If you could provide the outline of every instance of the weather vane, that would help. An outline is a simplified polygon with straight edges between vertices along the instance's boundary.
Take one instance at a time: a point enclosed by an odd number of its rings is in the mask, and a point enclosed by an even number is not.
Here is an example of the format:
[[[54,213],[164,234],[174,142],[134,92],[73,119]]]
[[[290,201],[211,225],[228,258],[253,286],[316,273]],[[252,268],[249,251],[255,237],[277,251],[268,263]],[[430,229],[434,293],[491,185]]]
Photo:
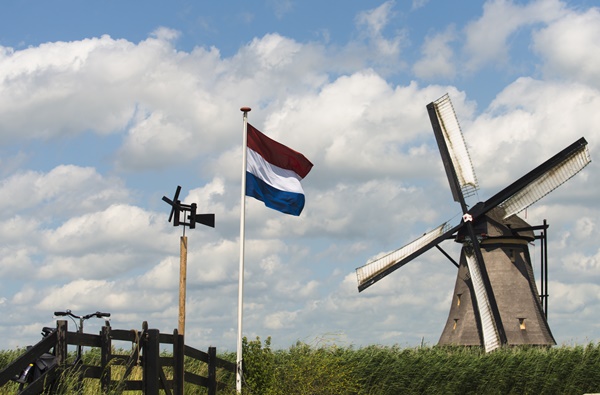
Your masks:
[[[184,235],[185,233],[185,226],[189,226],[190,229],[194,229],[197,222],[198,223],[215,228],[215,214],[196,214],[197,207],[197,203],[187,204],[183,204],[179,199],[179,195],[181,190],[181,186],[177,186],[175,194],[172,200],[163,195],[162,200],[172,206],[171,212],[169,218],[169,222],[173,222],[173,226],[184,225]],[[184,220],[181,222],[181,213],[184,212]],[[190,213],[186,217],[185,213]],[[185,220],[189,220],[189,222],[185,222]]]
[[[202,224],[214,228],[215,226],[215,214],[196,214],[197,207],[197,203],[187,204],[183,204],[179,199],[179,195],[181,190],[181,186],[177,186],[175,194],[172,200],[163,195],[162,200],[169,204],[172,208],[169,218],[169,222],[173,222],[173,226],[184,225],[183,234],[180,240],[180,273],[179,296],[179,302],[178,333],[184,336],[185,326],[185,314],[187,263],[187,238],[185,235],[185,228],[187,225],[191,229],[195,228],[196,223]],[[180,219],[183,212],[183,220]]]

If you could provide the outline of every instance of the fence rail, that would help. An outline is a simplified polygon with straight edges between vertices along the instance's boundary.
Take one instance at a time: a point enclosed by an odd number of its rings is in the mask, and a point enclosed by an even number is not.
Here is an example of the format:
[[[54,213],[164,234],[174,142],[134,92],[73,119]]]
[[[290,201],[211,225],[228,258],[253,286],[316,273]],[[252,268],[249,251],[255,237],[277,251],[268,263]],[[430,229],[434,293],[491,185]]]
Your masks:
[[[58,364],[25,387],[18,394],[40,394],[60,377],[60,372],[73,367],[67,364],[67,346],[71,345],[100,348],[100,366],[86,365],[77,366],[78,372],[85,378],[99,379],[103,391],[116,387],[129,391],[142,391],[147,395],[158,395],[160,389],[169,395],[182,395],[185,383],[206,387],[209,395],[215,395],[217,390],[224,389],[226,385],[217,381],[217,368],[236,374],[236,364],[216,357],[216,347],[209,347],[206,353],[184,344],[184,336],[179,334],[174,330],[173,334],[160,333],[158,329],[149,329],[146,321],[142,326],[142,331],[113,329],[107,325],[102,327],[99,335],[71,332],[67,330],[67,321],[58,320],[57,329],[23,354],[0,372],[0,387],[22,372],[28,365],[45,353],[53,352],[57,359]],[[207,377],[185,370],[184,361],[185,357],[205,363],[207,367]],[[124,341],[132,344],[132,350],[129,355],[113,354],[113,341]],[[112,380],[112,369],[118,366],[126,368],[121,380]],[[135,366],[140,366],[143,372],[141,380],[134,380],[129,377]],[[172,356],[160,355],[161,344],[172,345]],[[166,375],[164,367],[168,367],[171,374]]]

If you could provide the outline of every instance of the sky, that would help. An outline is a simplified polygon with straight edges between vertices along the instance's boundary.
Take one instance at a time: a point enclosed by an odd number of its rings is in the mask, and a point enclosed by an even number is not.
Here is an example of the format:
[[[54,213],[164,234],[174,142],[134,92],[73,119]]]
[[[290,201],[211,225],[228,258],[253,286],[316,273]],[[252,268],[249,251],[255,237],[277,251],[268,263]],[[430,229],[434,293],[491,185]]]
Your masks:
[[[164,332],[172,332],[178,321],[179,241],[184,229],[168,222],[170,207],[160,198],[172,195],[180,184],[182,203],[197,203],[199,213],[215,213],[217,226],[187,229],[188,245],[186,343],[194,347],[236,350],[243,120],[240,107],[249,106],[248,122],[269,136],[307,156],[315,166],[303,182],[307,203],[300,217],[284,215],[251,198],[246,198],[245,245],[244,337],[271,337],[274,348],[287,348],[299,341],[314,345],[364,346],[375,344],[408,347],[437,344],[447,318],[457,270],[438,250],[431,250],[359,294],[354,270],[378,254],[397,249],[446,221],[460,222],[460,207],[452,199],[425,106],[448,92],[454,105],[480,186],[476,200],[485,200],[579,138],[586,137],[593,162],[571,180],[520,214],[532,225],[549,222],[549,324],[559,346],[599,342],[600,274],[600,175],[597,162],[600,127],[600,9],[597,2],[548,0],[464,2],[459,6],[445,0],[337,1],[260,0],[256,1],[74,1],[11,0],[3,3],[0,51],[0,350],[37,343],[42,326],[54,326],[53,311],[70,309],[77,314],[110,311],[113,328],[141,329],[143,321]],[[530,244],[535,274],[539,277],[540,244]],[[448,240],[441,246],[457,259],[460,246]],[[85,331],[97,333],[103,321],[89,320]]]

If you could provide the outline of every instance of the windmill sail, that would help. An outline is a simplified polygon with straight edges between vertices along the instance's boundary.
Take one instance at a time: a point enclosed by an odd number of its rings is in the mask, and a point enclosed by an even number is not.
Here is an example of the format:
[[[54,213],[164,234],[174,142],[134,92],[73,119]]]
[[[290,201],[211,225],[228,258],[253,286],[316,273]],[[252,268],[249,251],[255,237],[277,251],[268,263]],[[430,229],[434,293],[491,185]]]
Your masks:
[[[473,257],[469,265],[469,269],[474,271],[473,275],[475,291],[474,299],[480,311],[480,323],[482,328],[487,328],[484,338],[484,343],[490,343],[489,348],[494,349],[498,344],[506,342],[504,328],[484,261],[479,247],[479,243],[473,227],[473,216],[469,214],[465,197],[474,194],[477,188],[477,182],[469,154],[449,96],[447,94],[427,106],[430,119],[434,133],[446,172],[454,200],[460,203],[464,216],[464,223],[472,248]]]
[[[460,202],[461,198],[452,180],[455,174],[463,197],[473,196],[478,188],[478,184],[473,167],[459,123],[449,96],[446,94],[428,106],[429,113],[433,126],[434,132],[440,151],[453,196],[455,201]],[[447,150],[442,148],[442,143],[446,146]],[[436,122],[440,128],[436,127]]]
[[[480,318],[484,346],[486,352],[490,352],[499,347],[500,347],[501,343],[494,317],[494,316],[482,277],[481,273],[474,254],[465,253],[465,256],[469,270],[469,273],[472,281],[475,298]]]
[[[396,250],[368,262],[363,266],[356,269],[359,292],[367,288],[390,273],[399,268],[411,260],[420,255],[453,234],[458,227],[451,229],[447,223],[444,223],[428,232],[412,242]]]
[[[562,161],[532,181],[525,187],[500,204],[505,211],[505,218],[518,213],[536,202],[571,178],[575,175],[591,162],[591,159],[586,145],[582,145]]]
[[[474,218],[481,216],[498,206],[502,207],[506,212],[503,218],[507,218],[511,215],[518,213],[539,200],[575,175],[591,162],[586,140],[581,138],[501,191],[483,203],[475,206],[470,212]]]

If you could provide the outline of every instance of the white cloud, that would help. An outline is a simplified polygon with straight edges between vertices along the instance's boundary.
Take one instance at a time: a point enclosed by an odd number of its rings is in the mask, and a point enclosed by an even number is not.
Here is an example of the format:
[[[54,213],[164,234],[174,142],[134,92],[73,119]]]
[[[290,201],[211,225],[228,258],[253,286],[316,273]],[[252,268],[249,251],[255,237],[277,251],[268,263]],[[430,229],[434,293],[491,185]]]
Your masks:
[[[173,256],[165,259],[141,276],[139,280],[142,287],[152,289],[160,289],[164,290],[171,289],[175,289],[179,286],[180,264],[179,257]]]
[[[295,312],[281,311],[270,314],[265,317],[265,327],[269,329],[275,330],[279,330],[293,327],[295,323],[295,320],[298,314]]]
[[[374,48],[379,56],[395,58],[400,54],[401,47],[405,39],[405,33],[399,30],[394,37],[390,39],[385,38],[383,31],[389,24],[395,13],[393,9],[395,5],[395,1],[390,0],[385,2],[378,7],[370,10],[359,13],[356,18],[356,22],[359,27],[364,27],[364,34]]]
[[[454,25],[450,25],[445,31],[425,38],[425,42],[422,47],[422,58],[413,65],[413,73],[418,77],[425,80],[429,80],[435,78],[453,78],[456,73],[453,48],[449,45],[457,38]]]
[[[493,64],[497,66],[506,67],[510,64],[510,48],[509,37],[525,26],[551,22],[560,16],[564,11],[564,4],[558,0],[538,0],[522,5],[518,4],[511,0],[488,0],[483,7],[483,14],[480,19],[470,23],[465,27],[466,41],[464,50],[469,58],[467,66],[470,71],[476,70],[488,64]]]
[[[388,25],[390,17],[393,16],[393,8],[396,2],[392,1],[387,1],[378,7],[370,10],[359,13],[356,20],[359,25],[365,25],[371,36],[379,36],[382,34],[382,30]]]
[[[600,115],[593,109],[600,105],[600,92],[588,86],[572,83],[547,82],[528,78],[521,78],[505,88],[491,104],[489,110],[471,124],[463,123],[467,140],[472,146],[471,155],[480,180],[485,187],[491,186],[500,187],[516,179],[578,139],[583,136],[590,142],[592,152],[600,132],[589,126],[588,122],[600,122]],[[494,139],[489,138],[489,133],[494,133]]]
[[[164,250],[167,244],[163,241],[161,232],[166,226],[164,221],[158,221],[154,215],[146,212],[138,207],[119,204],[110,206],[106,210],[95,212],[72,218],[54,230],[47,231],[44,237],[44,247],[50,251],[61,253],[82,253],[86,251],[103,249],[120,250],[126,250],[134,246],[157,251]]]
[[[55,214],[71,215],[85,212],[91,209],[102,209],[115,202],[123,201],[129,197],[128,192],[123,188],[122,181],[114,177],[105,177],[98,173],[95,168],[70,165],[59,165],[45,174],[32,171],[18,172],[9,177],[0,181],[0,206],[5,216],[10,215],[21,214],[25,212],[30,213],[32,208],[36,207],[36,215],[31,218],[43,219],[47,217],[46,209]]]
[[[6,243],[18,243],[21,241],[25,240],[27,235],[39,231],[40,222],[34,218],[28,217],[23,217],[19,215],[16,215],[12,217],[4,220],[0,224],[0,238]]]
[[[589,278],[591,276],[596,277],[600,277],[600,251],[596,251],[596,254],[589,256],[583,255],[585,254],[575,252],[565,257],[565,261],[564,264],[567,268],[567,270],[580,273],[584,275]]]
[[[429,1],[430,0],[413,0],[411,9],[413,10],[424,7]]]
[[[145,117],[134,121],[129,131],[126,139],[118,155],[117,166],[128,170],[159,169],[169,165],[188,161],[197,155],[196,151],[188,148],[196,145],[192,133],[189,129],[170,119],[162,111],[158,110],[149,114]]]
[[[559,19],[533,34],[533,48],[544,59],[543,70],[550,77],[557,77],[589,84],[600,90],[600,43],[598,39],[600,35],[600,10],[596,8],[591,8],[582,13],[572,12],[567,13]]]
[[[130,96],[121,92],[108,101],[104,100],[107,95],[119,90],[135,73],[136,65],[143,67],[143,60],[139,58],[128,63],[128,67],[124,67],[124,62],[113,62],[115,58],[112,51],[133,55],[134,45],[124,40],[114,40],[107,36],[79,41],[50,43],[19,51],[4,52],[4,56],[0,60],[0,82],[4,94],[0,96],[1,119],[0,124],[1,136],[4,141],[29,138],[49,138],[77,133],[82,130],[93,129],[101,133],[109,133],[124,127],[132,111],[132,107],[126,102]],[[99,62],[103,64],[99,67],[94,67]]]
[[[41,311],[50,311],[63,310],[66,306],[75,312],[80,311],[119,311],[128,308],[135,300],[144,302],[136,304],[136,310],[140,312],[149,312],[164,309],[173,301],[173,293],[148,292],[131,288],[129,283],[118,283],[101,280],[76,280],[59,287],[36,290],[36,297],[40,302],[34,307]]]
[[[24,281],[31,280],[32,274],[35,270],[35,266],[33,264],[32,253],[36,250],[26,247],[28,246],[19,246],[17,242],[9,247],[0,248],[0,276],[5,279],[10,279],[16,281]]]
[[[600,301],[598,295],[600,295],[600,285],[589,283],[581,283],[576,286],[569,284],[563,284],[559,282],[551,282],[548,287],[552,292],[553,296],[552,300],[553,304],[552,308],[557,316],[563,316],[568,313],[583,313],[587,310],[589,312],[594,311],[594,306],[597,307]],[[591,311],[587,309],[591,307]]]
[[[270,0],[269,2],[272,7],[273,7],[275,14],[278,19],[281,19],[293,9],[293,2],[290,0]]]

